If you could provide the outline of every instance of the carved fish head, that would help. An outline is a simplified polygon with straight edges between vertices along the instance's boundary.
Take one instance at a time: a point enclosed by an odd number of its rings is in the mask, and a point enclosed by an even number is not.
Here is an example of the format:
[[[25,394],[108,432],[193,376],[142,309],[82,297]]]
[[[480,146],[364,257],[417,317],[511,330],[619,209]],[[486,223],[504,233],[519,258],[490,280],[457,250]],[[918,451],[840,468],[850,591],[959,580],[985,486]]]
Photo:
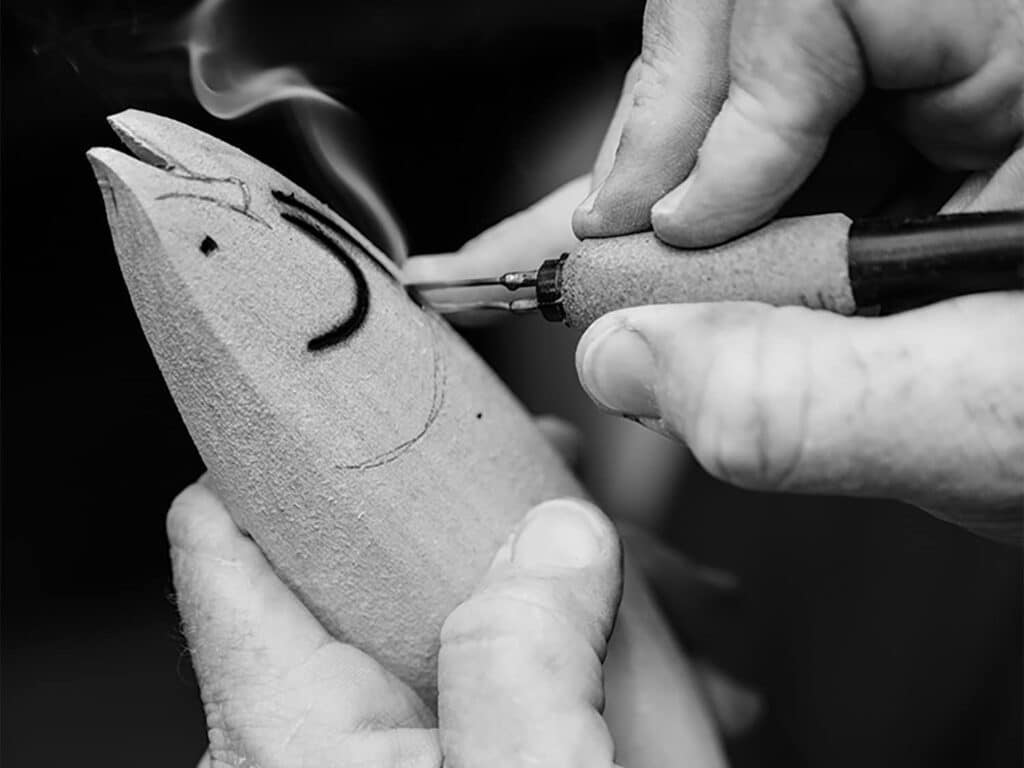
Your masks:
[[[122,269],[139,316],[158,357],[181,362],[217,359],[226,348],[247,380],[288,411],[297,391],[317,391],[325,396],[318,425],[309,425],[310,431],[328,431],[338,464],[354,467],[388,459],[393,450],[420,435],[437,408],[437,323],[408,300],[392,262],[343,219],[287,179],[235,147],[166,117],[130,110],[109,118],[112,126],[134,157],[105,147],[91,150],[88,155],[101,186]],[[394,394],[404,401],[369,415],[365,397],[352,397],[366,380],[404,382]],[[381,314],[407,314],[401,323],[379,322]]]

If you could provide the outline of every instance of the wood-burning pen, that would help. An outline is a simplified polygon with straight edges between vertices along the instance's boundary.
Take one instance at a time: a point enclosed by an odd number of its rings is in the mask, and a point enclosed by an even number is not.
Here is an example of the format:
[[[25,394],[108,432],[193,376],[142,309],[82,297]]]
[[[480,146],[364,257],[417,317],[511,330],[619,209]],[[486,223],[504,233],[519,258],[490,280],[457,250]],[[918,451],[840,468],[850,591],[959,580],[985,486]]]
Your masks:
[[[510,290],[533,288],[534,296],[510,301],[478,301],[452,303],[428,303],[442,313],[491,308],[516,313],[539,312],[544,318],[583,328],[608,311],[644,304],[757,300],[776,305],[799,305],[847,314],[876,307],[887,313],[963,294],[1024,288],[1024,209],[994,212],[949,214],[917,219],[868,219],[853,221],[841,213],[778,220],[738,239],[713,248],[682,251],[665,244],[649,233],[582,241],[572,252],[545,262],[535,271],[513,272],[497,277],[409,284],[408,289],[422,300],[431,289],[500,285]]]

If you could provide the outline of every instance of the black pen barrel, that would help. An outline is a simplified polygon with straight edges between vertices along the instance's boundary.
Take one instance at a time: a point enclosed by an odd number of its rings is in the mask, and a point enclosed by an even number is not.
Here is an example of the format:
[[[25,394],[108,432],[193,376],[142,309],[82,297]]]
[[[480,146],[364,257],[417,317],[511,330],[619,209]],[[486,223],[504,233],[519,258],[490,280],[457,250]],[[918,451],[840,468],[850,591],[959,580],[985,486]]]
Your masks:
[[[949,214],[919,219],[868,219],[856,221],[851,225],[848,244],[850,282],[857,305],[861,307],[896,305],[980,292],[1024,288],[1024,209],[992,212]]]

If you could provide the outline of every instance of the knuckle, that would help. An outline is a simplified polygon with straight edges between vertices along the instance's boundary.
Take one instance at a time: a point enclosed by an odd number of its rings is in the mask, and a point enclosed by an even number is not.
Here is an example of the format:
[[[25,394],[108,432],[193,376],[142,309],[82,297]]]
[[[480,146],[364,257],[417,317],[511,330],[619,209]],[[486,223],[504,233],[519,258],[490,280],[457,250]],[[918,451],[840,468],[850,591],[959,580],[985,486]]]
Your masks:
[[[477,603],[469,619],[466,611],[455,610],[443,629],[438,659],[439,669],[439,684],[443,684],[447,678],[447,672],[469,668],[485,670],[488,683],[503,688],[527,684],[538,675],[549,679],[562,674],[562,664],[556,651],[557,645],[550,640],[550,631],[535,628],[517,627],[497,615],[501,610],[485,612],[491,614],[481,621],[485,613]]]
[[[809,143],[815,146],[827,138],[827,128],[811,124],[796,116],[788,104],[779,103],[769,94],[761,93],[758,89],[744,87],[734,82],[730,85],[728,97],[722,108],[722,119],[731,121],[745,131],[769,138],[782,151],[793,153],[807,153]]]
[[[728,66],[721,53],[728,41],[728,13],[724,10],[699,11],[686,3],[678,3],[671,0],[653,0],[646,5],[644,20],[644,38],[641,54],[630,69],[626,82],[634,84],[632,90],[634,107],[642,114],[647,107],[670,109],[681,118],[706,128],[717,112],[724,98],[728,82]],[[693,72],[701,72],[701,77],[695,77]]]
[[[489,640],[513,635],[526,634],[537,628],[543,629],[552,624],[564,624],[565,620],[558,611],[542,593],[531,585],[500,583],[489,587],[460,605],[448,616],[442,627],[441,642]]]
[[[675,409],[686,414],[687,424],[677,424],[700,463],[713,475],[738,485],[761,489],[781,490],[790,486],[799,476],[808,439],[809,411],[813,404],[813,389],[807,373],[807,349],[801,344],[777,343],[787,333],[781,326],[790,323],[790,309],[777,309],[764,313],[759,308],[757,317],[745,313],[729,318],[718,318],[708,323],[715,337],[708,342],[709,354],[700,380],[690,382],[689,391],[680,393],[688,402]]]
[[[863,79],[859,47],[845,20],[846,16],[834,0],[801,0],[799,12],[787,12],[769,3],[741,5],[740,22],[734,25],[730,57],[734,91],[743,96],[745,115],[757,119],[757,123],[784,137],[822,133],[857,98]]]
[[[211,766],[229,766],[235,768],[246,764],[248,750],[243,746],[244,738],[243,731],[245,727],[244,723],[232,722],[238,719],[230,703],[204,698],[204,713],[206,718]]]
[[[632,87],[633,106],[635,110],[644,110],[650,106],[659,103],[667,93],[669,77],[666,68],[661,63],[657,54],[650,52],[645,47],[645,51],[641,56],[636,78]]]
[[[678,4],[668,0],[653,0],[645,6],[643,29],[643,46],[637,63],[631,71],[637,77],[634,89],[635,105],[641,107],[666,95],[676,98],[685,94],[677,86],[686,72],[686,47],[679,31],[683,26],[699,24],[701,20],[685,13]]]
[[[503,583],[494,585],[460,605],[448,617],[441,628],[441,653],[448,654],[470,651],[492,653],[499,658],[507,654],[523,659],[533,668],[556,672],[566,665],[566,648],[577,648],[584,642],[595,653],[603,655],[605,640],[603,629],[604,619],[596,616],[570,595],[555,597],[547,589],[531,584]]]
[[[645,5],[643,21],[643,43],[640,60],[646,66],[656,70],[666,71],[675,61],[678,55],[677,35],[674,26],[674,10],[672,0],[652,0]]]
[[[956,388],[959,408],[974,435],[977,448],[971,453],[978,458],[979,468],[988,468],[984,475],[988,477],[995,487],[1013,489],[1018,496],[1024,486],[1024,353],[1009,354],[997,359],[972,349],[967,365],[958,366]]]
[[[608,727],[596,708],[589,706],[582,706],[561,714],[557,722],[563,762],[568,768],[602,766],[612,764],[615,747]]]

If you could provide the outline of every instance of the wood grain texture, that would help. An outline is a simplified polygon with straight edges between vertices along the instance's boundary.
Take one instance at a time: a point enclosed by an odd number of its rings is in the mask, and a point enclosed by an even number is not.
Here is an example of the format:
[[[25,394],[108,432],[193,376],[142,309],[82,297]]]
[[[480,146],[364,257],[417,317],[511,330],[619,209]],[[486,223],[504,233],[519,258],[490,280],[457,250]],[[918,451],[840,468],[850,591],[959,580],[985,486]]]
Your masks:
[[[253,537],[281,576],[333,634],[370,653],[433,703],[439,628],[447,615],[470,592],[500,544],[527,509],[548,498],[585,494],[501,382],[444,322],[411,302],[384,257],[345,221],[283,177],[230,145],[165,118],[129,110],[110,120],[136,158],[105,148],[88,153],[100,185],[126,285],[161,371],[219,492],[237,523]],[[610,661],[624,681],[622,701],[643,700],[666,716],[694,721],[706,742],[697,744],[634,732],[633,766],[652,764],[669,754],[714,752],[715,739],[691,684],[688,669],[637,577],[630,577],[625,623],[638,625],[613,644]],[[329,237],[360,270],[370,294],[364,323],[345,341],[311,352],[308,342],[352,315],[357,280],[319,236]],[[650,686],[680,677],[680,687],[660,693]]]

